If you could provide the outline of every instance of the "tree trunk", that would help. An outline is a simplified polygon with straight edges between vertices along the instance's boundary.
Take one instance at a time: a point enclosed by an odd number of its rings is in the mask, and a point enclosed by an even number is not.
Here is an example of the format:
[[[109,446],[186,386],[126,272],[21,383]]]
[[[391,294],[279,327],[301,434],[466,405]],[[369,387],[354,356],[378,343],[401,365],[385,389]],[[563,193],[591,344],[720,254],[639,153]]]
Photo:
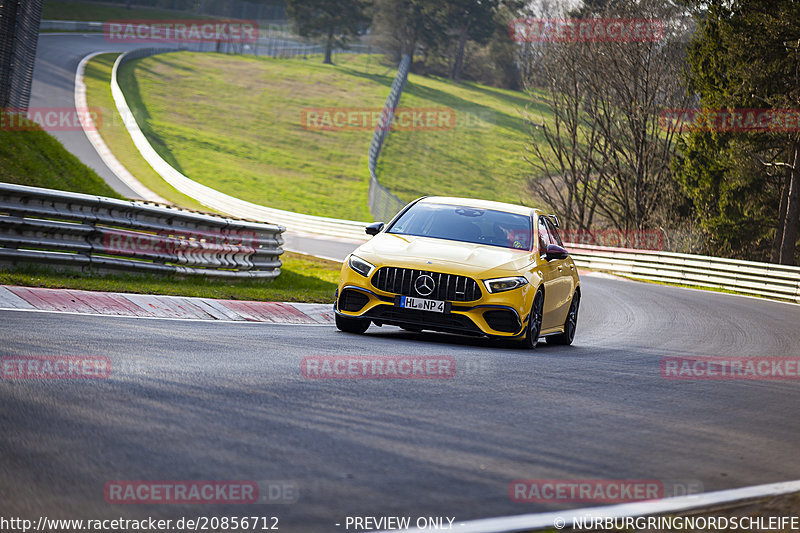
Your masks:
[[[467,40],[469,27],[470,25],[468,22],[462,29],[459,38],[457,53],[451,77],[456,83],[460,82],[462,72],[464,51]]]
[[[776,232],[773,241],[770,262],[775,263],[779,263],[782,243],[785,226],[788,192],[790,188],[791,176],[791,172],[787,170],[779,188],[779,207]]]
[[[783,226],[784,226],[780,257],[780,264],[787,265],[793,265],[798,233],[798,226],[800,223],[800,194],[800,145],[796,141],[793,146],[794,157],[793,158],[793,166],[790,170],[791,176],[787,193],[787,208]]]
[[[334,41],[333,36],[334,29],[331,26],[328,31],[324,59],[323,64],[332,64],[332,53]]]

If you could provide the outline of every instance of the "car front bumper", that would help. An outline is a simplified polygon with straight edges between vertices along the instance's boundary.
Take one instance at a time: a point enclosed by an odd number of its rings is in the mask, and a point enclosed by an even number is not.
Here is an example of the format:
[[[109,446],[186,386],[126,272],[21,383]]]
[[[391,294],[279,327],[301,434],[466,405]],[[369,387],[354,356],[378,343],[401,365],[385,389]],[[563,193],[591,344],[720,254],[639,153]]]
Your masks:
[[[492,294],[483,289],[480,299],[468,302],[449,301],[449,312],[443,313],[402,308],[396,305],[399,295],[379,290],[372,285],[369,279],[355,272],[345,264],[337,291],[335,312],[341,316],[355,318],[368,318],[379,325],[387,324],[415,329],[422,329],[472,335],[513,338],[524,334],[533,297],[533,292],[530,285],[499,293]]]

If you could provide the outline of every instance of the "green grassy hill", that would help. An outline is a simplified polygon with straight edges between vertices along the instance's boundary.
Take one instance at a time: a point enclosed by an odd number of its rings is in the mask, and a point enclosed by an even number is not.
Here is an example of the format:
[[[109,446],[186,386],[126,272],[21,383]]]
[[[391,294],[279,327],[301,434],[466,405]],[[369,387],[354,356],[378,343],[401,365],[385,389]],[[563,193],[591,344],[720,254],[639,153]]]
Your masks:
[[[322,131],[306,128],[302,120],[303,110],[314,107],[354,107],[381,108],[395,71],[358,57],[346,58],[334,66],[321,64],[319,60],[257,58],[216,54],[180,52],[159,55],[130,62],[120,71],[120,83],[131,107],[138,110],[137,120],[153,145],[165,159],[190,178],[237,197],[277,208],[351,219],[368,220],[367,195],[367,153],[371,131]]]
[[[140,110],[138,122],[161,155],[190,178],[232,195],[278,208],[340,218],[368,220],[367,191],[367,153],[371,130],[322,131],[305,128],[300,118],[307,108],[381,109],[396,69],[379,63],[374,56],[338,56],[336,65],[323,65],[317,59],[277,59],[183,52],[159,55],[132,62],[120,72],[120,83],[130,103]],[[392,131],[379,164],[379,179],[406,201],[424,194],[452,194],[515,202],[531,202],[524,188],[529,166],[522,160],[527,132],[521,113],[529,101],[525,94],[468,83],[457,85],[449,81],[411,75],[400,106],[454,111],[456,119],[452,129]]]
[[[409,76],[399,107],[446,107],[454,110],[456,119],[455,128],[439,130],[394,131],[390,134],[381,154],[378,171],[380,181],[403,200],[409,201],[424,194],[465,196],[517,203],[531,202],[524,186],[531,167],[523,161],[527,131],[522,116],[530,100],[522,93],[469,83],[455,84],[450,80],[413,75]]]

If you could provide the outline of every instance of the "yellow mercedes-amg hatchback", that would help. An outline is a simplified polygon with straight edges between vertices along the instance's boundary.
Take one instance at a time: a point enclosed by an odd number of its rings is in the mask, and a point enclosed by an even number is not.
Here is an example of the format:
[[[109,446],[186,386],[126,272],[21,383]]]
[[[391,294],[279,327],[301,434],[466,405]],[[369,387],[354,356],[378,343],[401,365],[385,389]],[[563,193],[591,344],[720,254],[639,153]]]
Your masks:
[[[548,343],[571,344],[575,335],[580,296],[579,275],[557,232],[558,218],[527,207],[496,202],[444,197],[425,197],[410,203],[387,224],[375,223],[365,229],[373,238],[358,248],[345,260],[336,294],[336,325],[343,332],[364,333],[370,325],[395,325],[411,331],[431,330],[464,334],[521,339],[525,346],[533,348],[542,335]]]

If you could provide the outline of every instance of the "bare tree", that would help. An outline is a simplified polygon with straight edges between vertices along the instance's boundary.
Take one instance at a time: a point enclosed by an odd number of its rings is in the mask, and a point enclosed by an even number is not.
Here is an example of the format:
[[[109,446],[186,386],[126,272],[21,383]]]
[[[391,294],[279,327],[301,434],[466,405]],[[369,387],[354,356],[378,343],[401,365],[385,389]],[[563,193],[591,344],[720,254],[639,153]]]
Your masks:
[[[664,110],[686,108],[690,101],[683,84],[686,61],[686,31],[683,9],[670,3],[652,0],[619,0],[603,13],[604,18],[645,19],[660,21],[662,26],[662,38],[658,40],[645,40],[630,42],[593,42],[589,46],[595,67],[589,71],[591,92],[603,96],[596,99],[597,107],[593,110],[605,141],[604,191],[598,209],[616,228],[624,231],[646,228],[652,221],[652,216],[663,200],[663,196],[672,184],[670,163],[676,147],[675,142],[681,123],[662,119]]]
[[[592,226],[599,199],[599,194],[604,188],[601,181],[605,177],[603,155],[605,141],[600,134],[600,126],[592,110],[595,105],[591,100],[585,69],[587,60],[585,47],[577,43],[553,45],[549,44],[532,47],[527,59],[534,65],[527,69],[526,85],[532,100],[525,117],[532,126],[525,159],[534,169],[536,176],[528,181],[529,190],[558,212],[566,229],[589,230]],[[532,110],[540,108],[538,115]]]
[[[593,16],[600,19],[648,19],[660,21],[663,33],[660,39],[537,43],[529,58],[537,63],[526,71],[541,75],[546,82],[545,108],[554,118],[554,124],[533,132],[529,146],[529,160],[539,175],[530,180],[530,189],[581,230],[599,219],[624,232],[647,227],[671,186],[670,161],[675,150],[675,135],[680,124],[661,119],[665,109],[687,107],[688,97],[682,84],[685,65],[685,47],[686,31],[683,11],[679,6],[655,0],[614,0]]]

